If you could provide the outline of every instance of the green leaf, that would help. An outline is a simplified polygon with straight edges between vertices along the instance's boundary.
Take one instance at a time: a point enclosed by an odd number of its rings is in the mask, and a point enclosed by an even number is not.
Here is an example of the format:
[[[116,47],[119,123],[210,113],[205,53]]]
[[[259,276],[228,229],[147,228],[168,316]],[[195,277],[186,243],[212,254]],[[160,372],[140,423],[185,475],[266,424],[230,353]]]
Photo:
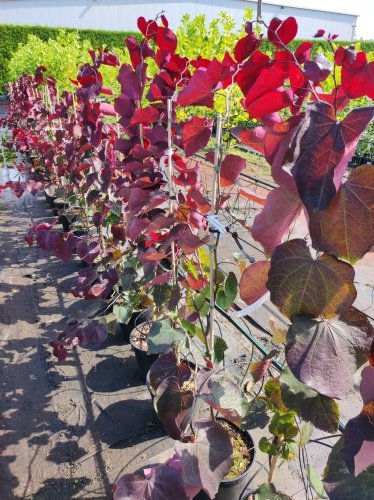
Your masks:
[[[246,408],[246,412],[241,421],[241,429],[246,430],[254,429],[259,428],[263,429],[268,423],[270,418],[267,414],[267,407],[265,401],[255,398],[249,402]]]
[[[132,267],[128,267],[123,270],[121,279],[121,283],[123,291],[128,291],[133,289],[134,287],[134,282],[137,276],[136,270]]]
[[[185,260],[185,264],[188,272],[192,275],[194,279],[198,279],[199,273],[199,272],[196,266],[193,262],[193,261],[186,258]]]
[[[298,451],[298,447],[296,442],[294,440],[290,439],[288,440],[283,442],[281,449],[280,455],[282,459],[287,461],[296,459]]]
[[[214,343],[214,354],[215,362],[220,363],[224,358],[224,353],[228,348],[227,344],[223,338],[215,336]]]
[[[122,213],[122,202],[118,200],[117,200],[115,204],[111,207],[111,212],[117,216],[118,217],[120,217]]]
[[[281,388],[279,380],[273,379],[269,379],[265,385],[264,390],[266,395],[268,399],[268,404],[274,411],[274,409],[278,410],[282,412],[286,412],[289,410],[284,403],[281,392]]]
[[[314,426],[309,422],[302,422],[299,426],[299,446],[302,447],[306,445],[309,441],[312,434],[314,430]]]
[[[327,432],[333,432],[338,429],[339,421],[339,408],[336,401],[320,394],[299,381],[292,373],[290,369],[286,367],[283,371],[280,378],[282,398],[287,407],[296,411],[299,416],[304,420],[310,422],[318,428]]]
[[[97,318],[99,322],[105,325],[109,333],[114,334],[116,333],[117,323],[117,319],[114,313],[113,312],[105,316],[100,316]]]
[[[148,354],[157,354],[167,352],[175,342],[182,342],[185,338],[184,332],[180,328],[176,328],[172,327],[169,318],[164,320],[154,322],[151,327],[149,332],[147,341],[148,343]]]
[[[287,439],[291,439],[295,437],[298,433],[298,429],[295,424],[295,420],[296,412],[290,411],[286,413],[282,413],[276,412],[273,416],[269,425],[269,430],[273,435]]]
[[[129,321],[131,317],[133,312],[133,308],[132,305],[121,305],[115,304],[113,307],[113,313],[117,319],[118,323],[127,324]]]
[[[209,273],[210,271],[210,255],[208,251],[205,248],[201,247],[197,249],[197,251],[200,262],[204,271]]]
[[[240,387],[235,377],[226,371],[210,375],[208,371],[209,380],[203,386],[200,392],[200,397],[213,408],[218,411],[228,420],[238,426],[240,426],[241,419],[245,411],[246,397]]]
[[[205,341],[206,341],[203,330],[199,327],[193,324],[182,318],[180,320],[181,324],[185,329],[192,337],[195,336],[205,345]]]
[[[256,494],[255,495],[255,500],[290,500],[290,497],[286,495],[276,491],[275,486],[269,483],[263,483],[259,488]]]
[[[238,288],[238,284],[237,279],[234,273],[230,272],[227,276],[225,280],[223,288],[220,288],[217,293],[216,301],[218,306],[223,309],[228,309],[233,303],[237,295]]]
[[[153,288],[153,292],[152,294],[155,305],[159,308],[161,308],[168,300],[170,296],[171,292],[171,287],[167,284],[163,284],[161,285],[155,285]]]
[[[308,464],[307,463],[306,469],[306,473],[309,480],[310,484],[313,489],[317,494],[319,498],[325,499],[328,498],[321,479],[315,469],[314,469]]]
[[[274,456],[278,455],[279,451],[277,447],[273,442],[272,438],[270,438],[262,437],[259,442],[259,447],[260,451],[269,455]]]
[[[192,299],[191,304],[194,309],[194,310],[198,312],[200,316],[205,316],[208,314],[209,310],[209,304],[206,300],[205,294],[201,293],[197,293]]]

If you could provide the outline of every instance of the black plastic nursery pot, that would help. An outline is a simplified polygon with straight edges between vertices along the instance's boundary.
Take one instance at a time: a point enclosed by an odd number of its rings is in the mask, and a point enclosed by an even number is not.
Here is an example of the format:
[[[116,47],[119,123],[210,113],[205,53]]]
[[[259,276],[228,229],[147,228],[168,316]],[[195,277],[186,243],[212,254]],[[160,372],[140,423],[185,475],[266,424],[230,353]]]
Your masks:
[[[45,190],[44,193],[46,201],[50,207],[50,208],[54,208],[54,201],[56,200],[56,196],[53,196],[49,195]]]
[[[71,224],[72,224],[81,220],[81,216],[77,214],[71,217],[68,216],[64,214],[60,214],[59,217],[58,221],[63,227],[63,231],[65,232],[69,232],[71,228]]]
[[[52,208],[54,215],[58,216],[60,211],[60,210],[64,210],[68,208],[69,204],[68,202],[60,198],[57,198],[53,200],[53,208]]]
[[[148,390],[151,397],[152,402],[152,404],[154,399],[156,392],[155,388],[152,385],[150,379],[150,371],[148,371],[146,377],[146,385]],[[164,429],[164,426],[162,422],[159,418],[157,414],[156,410],[153,406],[153,417],[154,423],[155,423],[162,429]],[[184,361],[184,362],[188,364],[191,369],[195,369],[195,364],[190,362]]]
[[[130,342],[130,336],[131,332],[135,329],[137,322],[138,318],[142,315],[143,311],[137,311],[132,314],[132,315],[128,323],[118,323],[117,326],[117,331],[124,341],[128,343]]]
[[[138,338],[140,333],[143,326],[150,323],[145,322],[136,326],[132,331],[130,335],[130,342],[133,349],[134,350],[139,372],[142,380],[146,381],[147,374],[153,363],[158,357],[158,354],[148,354],[146,349],[141,348],[139,345]]]
[[[249,479],[249,475],[255,461],[255,454],[254,441],[251,435],[248,431],[243,431],[238,428],[236,428],[238,432],[246,436],[246,440],[251,442],[253,448],[251,456],[252,460],[248,468],[239,476],[233,479],[225,479],[221,481],[218,491],[215,497],[214,496],[215,500],[241,500],[242,498],[243,491],[249,484],[247,485]],[[211,498],[202,490],[198,495],[194,497],[194,500],[208,500]],[[226,421],[222,418],[218,418],[217,421]]]

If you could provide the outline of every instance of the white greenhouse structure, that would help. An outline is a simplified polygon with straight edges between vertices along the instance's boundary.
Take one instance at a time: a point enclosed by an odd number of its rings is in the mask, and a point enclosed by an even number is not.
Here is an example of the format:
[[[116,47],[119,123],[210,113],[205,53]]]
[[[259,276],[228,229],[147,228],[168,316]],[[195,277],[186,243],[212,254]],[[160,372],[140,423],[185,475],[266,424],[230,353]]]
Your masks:
[[[242,23],[244,10],[247,6],[252,8],[255,16],[257,8],[257,2],[244,0],[199,0],[195,1],[169,0],[162,2],[157,2],[149,0],[136,1],[132,0],[0,0],[0,24],[37,25],[129,31],[136,31],[136,19],[142,15],[147,18],[153,18],[163,10],[170,21],[172,28],[176,28],[179,24],[181,18],[186,12],[192,16],[199,14],[205,14],[208,20],[214,19],[223,10],[231,14],[235,19],[239,27]],[[296,1],[283,2],[269,0],[262,3],[262,17],[266,22],[275,16],[282,18],[293,16],[297,18],[299,26],[298,38],[311,38],[318,28],[323,28],[328,32],[339,33],[339,40],[354,40],[356,23],[358,15],[354,13],[333,12],[326,1],[326,10],[315,7],[306,8],[298,6]],[[314,2],[310,2],[310,6],[314,6]]]

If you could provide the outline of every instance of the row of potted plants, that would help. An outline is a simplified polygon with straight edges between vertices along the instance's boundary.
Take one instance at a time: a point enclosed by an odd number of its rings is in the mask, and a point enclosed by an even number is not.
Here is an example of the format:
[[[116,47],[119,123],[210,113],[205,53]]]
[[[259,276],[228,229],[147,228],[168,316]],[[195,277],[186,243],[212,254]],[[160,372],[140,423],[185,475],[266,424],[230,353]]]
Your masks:
[[[373,488],[374,333],[369,318],[353,307],[356,296],[353,264],[373,247],[374,166],[365,164],[345,175],[359,139],[374,116],[373,106],[348,110],[352,99],[373,97],[372,62],[352,47],[334,49],[335,35],[315,34],[328,40],[334,57],[332,64],[321,54],[311,58],[312,42],[302,42],[294,52],[287,46],[297,35],[296,19],[274,19],[265,27],[268,40],[277,48],[271,58],[261,50],[262,36],[248,21],[245,35],[223,59],[188,59],[177,53],[178,42],[164,15],[158,20],[138,19],[142,40],[126,39],[131,63],[121,65],[116,55],[106,49],[90,50],[91,62],[80,67],[73,92],[59,92],[53,77],[44,78],[45,67],[40,66],[33,75],[23,75],[8,88],[10,103],[4,124],[13,131],[9,145],[30,157],[30,180],[3,185],[20,197],[26,189],[34,193],[43,189],[58,218],[32,227],[25,239],[66,262],[76,253],[86,266],[80,270],[72,288],[74,296],[98,302],[97,314],[82,320],[71,320],[50,346],[60,362],[66,358],[69,349],[103,341],[114,325],[136,325],[129,336],[152,396],[157,417],[175,443],[175,454],[165,463],[144,471],[144,475],[125,474],[114,486],[114,498],[226,498],[224,489],[230,486],[231,498],[239,498],[247,488],[249,470],[254,458],[254,443],[247,431],[266,427],[269,432],[259,441],[259,448],[269,455],[269,482],[258,489],[259,498],[276,498],[272,479],[280,459],[292,460],[311,437],[313,426],[326,432],[336,432],[340,423],[338,400],[346,398],[353,387],[353,375],[363,364],[361,391],[364,404],[361,414],[350,420],[330,456],[321,484],[311,472],[307,478],[313,489],[332,498],[352,498]],[[215,308],[230,309],[239,293],[251,312],[269,298],[290,322],[286,334],[275,327],[274,333],[285,347],[287,365],[278,377],[268,377],[273,353],[244,367],[245,378],[223,364],[227,345],[215,330]],[[245,228],[264,249],[264,259],[248,265],[239,278],[218,262],[222,235],[231,236],[235,225]],[[265,199],[239,183],[247,162],[229,149],[234,139],[265,155],[277,187]],[[254,128],[227,128],[233,89],[239,87],[243,95],[242,106],[260,124]],[[102,65],[119,66],[120,96],[112,96],[99,71]],[[246,197],[259,210],[252,225],[237,207],[238,196]],[[216,96],[226,98],[226,113],[214,120],[204,118],[204,109],[213,107]],[[305,225],[306,239],[292,239],[291,229],[301,219]],[[196,108],[196,115],[186,122],[179,119],[179,109]],[[207,166],[196,157],[199,152],[205,155]],[[300,420],[309,424],[301,433]],[[115,100],[104,103],[102,95]]]

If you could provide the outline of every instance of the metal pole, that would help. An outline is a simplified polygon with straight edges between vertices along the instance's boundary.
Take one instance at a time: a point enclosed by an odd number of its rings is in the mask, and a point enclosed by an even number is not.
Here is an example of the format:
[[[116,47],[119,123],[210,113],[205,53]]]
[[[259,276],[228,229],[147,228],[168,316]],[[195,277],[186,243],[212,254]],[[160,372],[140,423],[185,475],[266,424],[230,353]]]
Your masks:
[[[257,0],[257,22],[260,22],[262,19],[262,0]]]

